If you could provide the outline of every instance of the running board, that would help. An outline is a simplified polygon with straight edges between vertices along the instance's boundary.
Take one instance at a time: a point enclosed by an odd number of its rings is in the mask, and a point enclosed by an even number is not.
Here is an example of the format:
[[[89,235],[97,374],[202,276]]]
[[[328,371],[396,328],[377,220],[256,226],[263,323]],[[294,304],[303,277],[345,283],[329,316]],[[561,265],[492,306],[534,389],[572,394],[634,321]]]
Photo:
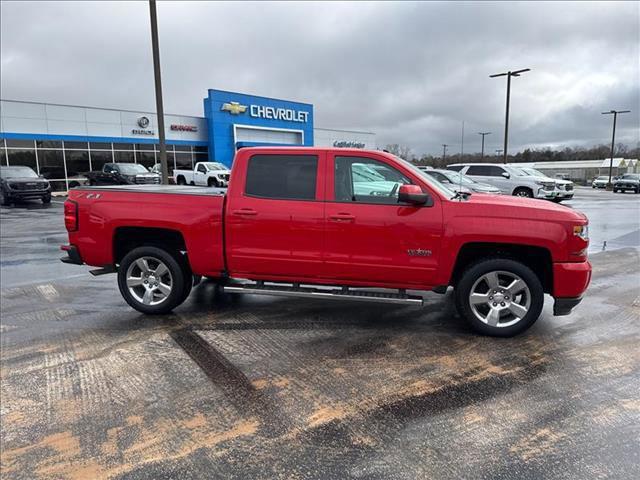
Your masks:
[[[419,296],[408,295],[402,291],[398,293],[387,293],[370,291],[352,290],[346,287],[339,289],[324,290],[311,287],[264,285],[265,284],[256,284],[223,286],[224,291],[228,293],[240,293],[310,298],[344,300],[350,300],[383,303],[423,305],[423,298]]]

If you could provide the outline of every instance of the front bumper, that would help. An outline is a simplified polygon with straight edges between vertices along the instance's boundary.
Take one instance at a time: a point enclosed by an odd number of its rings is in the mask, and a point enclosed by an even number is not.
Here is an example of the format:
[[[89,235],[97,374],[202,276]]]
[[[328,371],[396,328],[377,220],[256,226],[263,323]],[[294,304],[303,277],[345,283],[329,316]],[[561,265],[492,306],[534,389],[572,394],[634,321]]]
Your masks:
[[[556,198],[564,200],[568,200],[573,198],[574,194],[574,192],[572,191],[557,191],[556,194]]]
[[[51,197],[51,189],[43,190],[19,190],[9,189],[5,191],[5,197],[13,199],[21,199],[40,198]]]
[[[582,262],[562,262],[553,264],[553,296],[555,300],[554,311],[554,315],[567,315],[580,301],[590,282],[592,274],[592,269],[591,264],[587,261]]]
[[[547,199],[552,199],[556,197],[556,192],[553,190],[548,190],[541,188],[539,188],[536,195],[536,198]]]

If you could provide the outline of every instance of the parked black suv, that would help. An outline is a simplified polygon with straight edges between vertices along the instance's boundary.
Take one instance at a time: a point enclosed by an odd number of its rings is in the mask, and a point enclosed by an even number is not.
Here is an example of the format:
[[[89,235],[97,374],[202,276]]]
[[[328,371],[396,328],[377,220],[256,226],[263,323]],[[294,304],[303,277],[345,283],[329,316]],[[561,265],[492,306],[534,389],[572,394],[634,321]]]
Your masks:
[[[613,182],[613,193],[620,191],[624,193],[627,190],[631,190],[637,194],[640,193],[640,174],[628,173],[624,174]]]
[[[37,198],[41,199],[43,203],[47,204],[51,202],[51,186],[47,180],[37,175],[30,167],[24,166],[2,166],[0,169],[0,203],[5,206],[10,205],[13,201],[18,200]]]
[[[112,185],[139,184],[161,184],[161,176],[155,173],[151,173],[143,165],[134,163],[105,163],[101,171],[96,171],[90,172],[85,175],[91,186]]]

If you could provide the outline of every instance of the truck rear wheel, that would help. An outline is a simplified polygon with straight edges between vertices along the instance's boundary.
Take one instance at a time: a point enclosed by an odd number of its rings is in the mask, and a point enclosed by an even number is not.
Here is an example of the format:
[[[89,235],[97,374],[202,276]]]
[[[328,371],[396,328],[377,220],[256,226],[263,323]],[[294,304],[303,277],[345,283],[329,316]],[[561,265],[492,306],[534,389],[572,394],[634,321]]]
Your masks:
[[[191,278],[186,276],[186,270],[172,254],[161,248],[149,246],[144,246],[133,249],[122,259],[118,271],[118,285],[121,293],[126,302],[133,308],[145,314],[161,314],[168,313],[184,301],[190,290],[185,284]]]
[[[514,196],[516,196],[528,198],[533,198],[533,191],[530,189],[526,187],[518,187],[513,193]]]
[[[498,258],[490,258],[474,263],[464,271],[455,289],[456,304],[459,311],[475,330],[486,335],[502,337],[511,337],[528,329],[538,318],[542,310],[544,299],[543,287],[538,277],[529,267],[515,260]]]
[[[181,175],[177,177],[176,182],[179,185],[186,185],[186,179],[182,176]]]

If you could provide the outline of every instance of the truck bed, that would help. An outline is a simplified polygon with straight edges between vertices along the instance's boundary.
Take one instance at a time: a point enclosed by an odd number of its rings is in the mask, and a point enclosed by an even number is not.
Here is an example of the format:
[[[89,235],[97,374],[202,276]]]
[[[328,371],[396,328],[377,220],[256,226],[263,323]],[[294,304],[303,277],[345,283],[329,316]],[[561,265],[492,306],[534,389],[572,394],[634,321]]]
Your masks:
[[[218,277],[224,269],[223,240],[222,230],[225,189],[167,185],[119,185],[115,186],[90,186],[71,189],[69,193],[69,201],[77,204],[78,223],[81,227],[78,231],[70,232],[70,242],[76,246],[83,261],[89,265],[100,266],[111,265],[119,260],[120,250],[125,245],[127,237],[145,238],[151,242],[160,241],[164,232],[172,232],[180,237],[184,249],[189,252],[188,260],[194,274]]]
[[[111,191],[141,193],[173,194],[186,195],[197,195],[218,196],[226,194],[226,188],[203,187],[174,185],[163,185],[149,184],[147,185],[124,185],[102,186],[86,186],[74,188],[77,191]]]

